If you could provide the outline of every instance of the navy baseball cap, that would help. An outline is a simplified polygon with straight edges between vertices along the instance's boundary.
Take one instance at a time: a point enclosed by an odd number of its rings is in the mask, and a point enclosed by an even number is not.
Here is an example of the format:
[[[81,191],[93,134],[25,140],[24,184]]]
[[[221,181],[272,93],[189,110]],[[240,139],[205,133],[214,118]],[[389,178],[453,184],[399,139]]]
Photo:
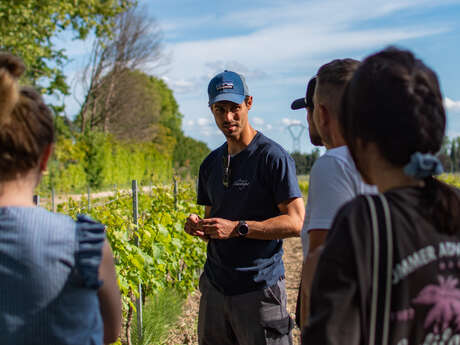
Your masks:
[[[222,101],[230,101],[237,104],[241,104],[248,95],[248,89],[243,76],[237,73],[230,71],[226,70],[223,72],[218,74],[213,78],[211,80],[208,86],[209,106],[217,102]]]
[[[313,101],[313,96],[316,84],[316,76],[312,78],[311,78],[308,83],[306,92],[306,96],[303,98],[296,99],[296,100],[292,102],[291,107],[292,110],[295,110],[308,107],[314,108]]]

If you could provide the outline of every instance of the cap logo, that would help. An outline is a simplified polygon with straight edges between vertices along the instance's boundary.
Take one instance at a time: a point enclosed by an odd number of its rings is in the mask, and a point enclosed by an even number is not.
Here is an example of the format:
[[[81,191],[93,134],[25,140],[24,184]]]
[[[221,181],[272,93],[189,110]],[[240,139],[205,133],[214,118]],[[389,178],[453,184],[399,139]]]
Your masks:
[[[216,85],[216,90],[219,91],[221,91],[225,89],[233,89],[234,87],[233,82],[223,82],[223,83],[217,86]]]

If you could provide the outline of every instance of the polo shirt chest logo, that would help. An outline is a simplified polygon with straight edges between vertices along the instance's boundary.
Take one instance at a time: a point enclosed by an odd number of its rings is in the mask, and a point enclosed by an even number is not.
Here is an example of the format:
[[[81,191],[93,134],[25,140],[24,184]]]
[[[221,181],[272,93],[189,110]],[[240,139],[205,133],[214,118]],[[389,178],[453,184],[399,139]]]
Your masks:
[[[250,184],[251,183],[247,180],[243,179],[237,179],[233,184],[234,187],[238,188],[239,191],[242,191],[247,188]]]

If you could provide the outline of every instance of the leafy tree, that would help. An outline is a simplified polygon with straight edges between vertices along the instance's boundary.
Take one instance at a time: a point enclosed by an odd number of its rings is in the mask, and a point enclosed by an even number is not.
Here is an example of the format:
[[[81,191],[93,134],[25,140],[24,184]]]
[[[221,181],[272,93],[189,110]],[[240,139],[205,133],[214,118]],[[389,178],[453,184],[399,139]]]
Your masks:
[[[103,133],[91,132],[86,134],[83,138],[86,145],[85,156],[83,162],[84,170],[86,174],[86,178],[88,185],[92,188],[99,188],[102,186],[104,177],[104,167],[106,164],[107,152],[104,148],[106,141]]]
[[[443,144],[437,156],[440,160],[443,166],[445,172],[460,172],[460,137],[450,139],[446,136],[443,141]]]
[[[176,171],[176,173],[184,177],[189,174],[193,177],[198,177],[199,167],[204,158],[209,154],[210,150],[207,145],[203,142],[194,139],[190,137],[185,136],[181,133],[177,138],[177,142],[174,151],[173,159]]]
[[[73,138],[73,134],[74,130],[73,127],[73,123],[65,116],[58,114],[54,116],[54,125],[56,134],[58,137],[69,138]]]
[[[453,167],[452,162],[450,155],[450,151],[451,143],[448,137],[446,135],[443,140],[443,143],[441,148],[437,156],[440,160],[443,166],[445,172],[453,171]]]
[[[108,123],[96,119],[106,119],[95,112],[88,123],[92,130],[103,131],[105,127],[108,134],[113,135],[117,140],[139,142],[155,142],[160,150],[171,155],[175,145],[175,138],[182,135],[181,126],[182,118],[172,92],[162,80],[137,70],[124,70],[111,91],[112,95],[110,102],[107,103],[103,93],[108,92],[109,85],[105,84],[106,78],[111,78],[110,74],[101,80],[104,85],[97,89],[101,97],[94,104],[94,108],[111,113]],[[82,121],[79,117],[77,121]]]
[[[299,175],[304,175],[309,174],[314,163],[319,156],[319,149],[314,149],[311,153],[303,154],[296,152],[292,153],[291,155],[295,162],[296,166],[296,174]]]
[[[450,157],[452,165],[452,172],[459,172],[460,170],[460,137],[452,138],[450,152]]]
[[[183,176],[187,175],[196,176],[198,172],[200,163],[209,152],[209,148],[204,143],[185,136],[181,128],[183,115],[179,112],[179,108],[172,91],[163,80],[137,70],[126,70],[117,72],[124,75],[117,77],[118,81],[114,86],[110,103],[105,104],[105,110],[111,113],[108,125],[101,121],[96,121],[92,125],[95,130],[103,131],[105,124],[109,133],[118,140],[145,145],[150,142],[154,144],[156,148],[167,156],[173,157],[174,165],[177,173]],[[100,109],[104,107],[101,103],[105,101],[104,94],[108,88],[107,84],[97,89],[101,97],[99,102],[94,103],[95,109]],[[94,113],[92,119],[105,118]],[[104,84],[106,78],[111,78],[110,73],[100,81]]]
[[[181,131],[182,121],[183,115],[179,112],[179,108],[172,91],[166,84],[163,80],[154,77],[150,77],[150,82],[152,83],[152,87],[156,90],[160,100],[160,122],[164,127],[169,128],[174,136],[178,137],[182,135],[182,129]]]
[[[111,18],[135,5],[135,0],[22,0],[18,1],[0,0],[0,49],[5,50],[22,57],[27,67],[26,76],[27,81],[49,94],[61,93],[67,95],[69,91],[62,68],[68,60],[65,50],[57,48],[54,40],[57,35],[67,30],[73,32],[73,39],[85,39],[93,29],[97,37],[110,34],[112,27]]]
[[[121,84],[126,84],[126,74],[133,70],[150,68],[155,65],[161,65],[163,61],[162,46],[162,36],[161,31],[155,20],[147,15],[145,10],[141,8],[132,8],[116,16],[113,20],[113,32],[109,35],[104,35],[95,40],[89,60],[81,79],[86,91],[86,95],[80,113],[80,123],[82,132],[95,126],[100,127],[104,133],[108,133],[111,119],[114,115],[112,106],[117,97],[117,88]]]
[[[158,126],[160,119],[161,100],[157,91],[153,85],[149,76],[142,72],[131,70],[123,70],[123,77],[117,77],[118,81],[112,89],[109,85],[103,85],[98,91],[101,97],[95,104],[95,109],[101,109],[97,112],[105,112],[110,113],[110,117],[101,116],[97,113],[93,114],[91,126],[93,130],[105,131],[120,140],[150,141],[154,139],[159,130]],[[112,94],[109,102],[107,102],[104,96],[107,91]],[[100,82],[104,84],[106,80],[112,78],[111,73]],[[109,122],[101,121],[96,119],[104,120],[109,118]]]

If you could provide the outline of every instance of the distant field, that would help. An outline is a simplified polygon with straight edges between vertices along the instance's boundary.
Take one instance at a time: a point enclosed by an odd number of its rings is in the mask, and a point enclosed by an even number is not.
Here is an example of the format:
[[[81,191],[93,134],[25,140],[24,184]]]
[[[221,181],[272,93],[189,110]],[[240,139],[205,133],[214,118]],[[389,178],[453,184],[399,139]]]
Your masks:
[[[307,183],[309,179],[309,175],[297,175],[297,178],[299,182],[304,182],[306,181]]]
[[[440,179],[441,180],[451,185],[453,185],[457,187],[458,188],[460,188],[460,174],[458,173],[451,173],[447,174],[443,174],[439,177]]]
[[[450,173],[446,174],[442,174],[439,178],[441,180],[449,184],[458,187],[456,188],[460,188],[460,174],[458,173]],[[297,175],[299,186],[302,192],[305,199],[306,201],[306,197],[308,193],[309,183],[309,175]]]

